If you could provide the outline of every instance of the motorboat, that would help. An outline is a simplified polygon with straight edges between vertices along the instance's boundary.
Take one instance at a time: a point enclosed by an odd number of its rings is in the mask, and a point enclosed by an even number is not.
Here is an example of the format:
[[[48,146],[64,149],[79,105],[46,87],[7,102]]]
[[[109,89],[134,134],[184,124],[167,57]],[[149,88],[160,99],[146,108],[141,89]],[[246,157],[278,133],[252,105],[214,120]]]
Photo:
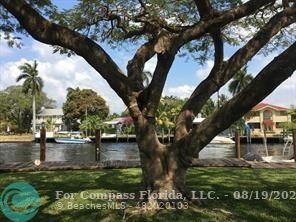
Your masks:
[[[57,132],[58,137],[55,137],[54,139],[56,143],[69,144],[81,144],[90,143],[91,141],[91,139],[86,137],[87,138],[83,138],[81,135],[81,132],[77,131],[78,132],[69,132],[65,131],[63,132]]]
[[[70,137],[66,138],[55,138],[55,142],[57,143],[66,144],[82,144],[89,143],[92,141],[88,138],[81,138]]]

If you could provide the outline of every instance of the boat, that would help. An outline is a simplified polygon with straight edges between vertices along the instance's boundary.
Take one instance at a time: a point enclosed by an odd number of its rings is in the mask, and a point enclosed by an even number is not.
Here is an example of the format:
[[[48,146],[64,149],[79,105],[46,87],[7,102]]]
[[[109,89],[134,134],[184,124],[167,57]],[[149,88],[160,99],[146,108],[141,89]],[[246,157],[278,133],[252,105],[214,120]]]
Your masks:
[[[69,137],[65,138],[56,138],[54,139],[56,143],[67,144],[82,144],[89,143],[92,141],[88,138],[80,138]]]
[[[234,144],[235,142],[235,141],[228,137],[222,135],[218,135],[216,136],[212,139],[210,143],[213,144]],[[205,118],[200,117],[196,117],[193,121],[193,124],[196,125],[200,124]]]
[[[213,140],[209,143],[220,144],[233,144],[236,142],[231,139],[231,138],[223,136],[217,136],[213,138]]]
[[[61,131],[56,133],[57,137],[54,138],[54,139],[56,143],[69,144],[81,144],[90,143],[91,141],[91,139],[89,138],[84,138],[81,136],[81,132],[77,131],[78,132],[74,131],[76,132]]]

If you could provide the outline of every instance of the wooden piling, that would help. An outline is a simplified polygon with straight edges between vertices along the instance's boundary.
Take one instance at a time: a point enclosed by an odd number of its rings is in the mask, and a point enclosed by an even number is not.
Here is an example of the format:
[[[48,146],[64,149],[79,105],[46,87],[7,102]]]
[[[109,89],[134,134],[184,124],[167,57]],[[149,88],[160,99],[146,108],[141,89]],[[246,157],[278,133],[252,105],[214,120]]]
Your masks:
[[[269,156],[268,151],[267,144],[267,140],[266,129],[264,129],[264,133],[263,142],[265,150],[266,156]]]
[[[96,129],[95,132],[95,159],[96,161],[100,161],[100,157],[101,145],[101,131],[100,129]]]
[[[294,129],[293,132],[293,144],[294,156],[294,160],[296,163],[296,129]]]
[[[46,157],[46,130],[44,126],[42,126],[42,128],[40,130],[40,161],[43,162],[45,161]]]
[[[241,158],[240,147],[240,136],[238,130],[235,134],[235,140],[236,154],[236,158],[240,159]]]

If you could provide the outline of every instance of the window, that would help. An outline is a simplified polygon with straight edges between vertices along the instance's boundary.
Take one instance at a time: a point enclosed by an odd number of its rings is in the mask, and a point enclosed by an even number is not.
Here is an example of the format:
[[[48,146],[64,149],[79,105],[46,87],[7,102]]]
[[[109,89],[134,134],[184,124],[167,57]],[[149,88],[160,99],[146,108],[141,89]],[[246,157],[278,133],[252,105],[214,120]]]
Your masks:
[[[251,115],[255,117],[256,116],[260,116],[260,113],[257,111],[253,111],[252,110]]]
[[[272,120],[272,111],[268,110],[265,110],[263,113],[263,119],[266,120]]]
[[[286,116],[287,115],[286,111],[280,111],[279,115],[280,113],[280,116]]]

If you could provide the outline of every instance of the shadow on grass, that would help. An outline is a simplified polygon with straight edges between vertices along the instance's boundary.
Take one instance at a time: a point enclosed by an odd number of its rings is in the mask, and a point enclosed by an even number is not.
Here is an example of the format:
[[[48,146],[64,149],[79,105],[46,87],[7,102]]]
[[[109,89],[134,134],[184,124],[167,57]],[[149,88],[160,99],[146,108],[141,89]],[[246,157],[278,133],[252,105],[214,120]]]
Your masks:
[[[296,178],[296,171],[291,170],[257,169],[227,168],[193,168],[188,171],[187,182],[188,186],[193,190],[206,191],[215,191],[215,196],[221,198],[218,200],[206,200],[202,207],[192,206],[188,210],[162,211],[152,216],[146,216],[136,215],[127,221],[243,221],[296,221],[294,218],[295,210],[295,200],[261,200],[262,196],[258,196],[258,200],[253,197],[249,200],[235,200],[233,196],[235,191],[241,192],[262,191],[284,191],[295,190]],[[86,200],[80,197],[80,193],[84,191],[91,193],[137,193],[141,187],[140,169],[125,169],[123,170],[74,171],[41,172],[1,174],[0,181],[0,191],[6,186],[13,182],[24,181],[30,183],[37,189],[40,194],[42,204],[37,215],[32,221],[102,221],[122,221],[124,211],[117,209],[69,209],[69,203],[81,204],[83,205],[91,203],[98,204],[105,204],[107,200]],[[56,191],[62,191],[65,193],[73,193],[74,199],[68,199],[64,197],[60,199],[56,199]],[[219,208],[231,212],[229,215],[212,209]],[[2,214],[0,214],[0,221],[7,221]],[[129,206],[135,204],[135,201],[128,201]],[[57,208],[58,203],[63,205],[62,209]]]

